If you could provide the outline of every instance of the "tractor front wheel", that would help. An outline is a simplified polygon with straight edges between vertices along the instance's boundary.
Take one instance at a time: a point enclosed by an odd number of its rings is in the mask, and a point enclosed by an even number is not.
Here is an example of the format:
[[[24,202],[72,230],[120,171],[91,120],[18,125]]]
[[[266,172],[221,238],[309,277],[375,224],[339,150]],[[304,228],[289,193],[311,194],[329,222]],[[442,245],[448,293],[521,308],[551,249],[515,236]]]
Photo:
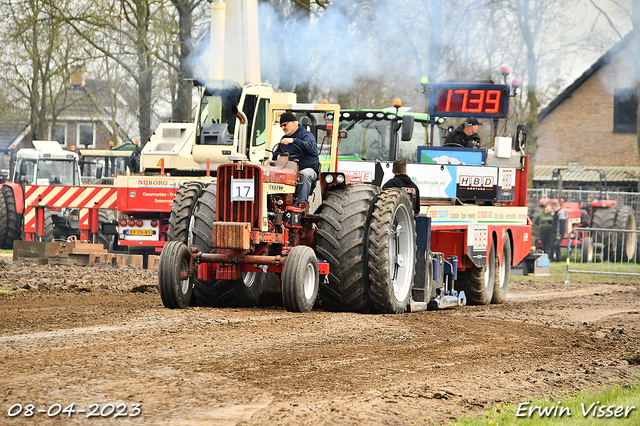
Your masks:
[[[308,312],[313,308],[318,294],[319,282],[319,276],[318,265],[315,253],[310,247],[304,246],[296,246],[291,250],[286,259],[282,274],[282,291],[283,301],[286,309],[291,312]]]
[[[595,255],[595,248],[593,240],[591,237],[584,237],[581,242],[581,248],[582,262],[584,263],[593,262]]]
[[[2,194],[5,199],[7,216],[6,237],[2,248],[7,249],[12,249],[15,240],[20,240],[23,229],[22,228],[22,214],[17,213],[17,207],[15,195],[12,188],[7,185],[1,187]]]
[[[193,289],[191,279],[182,275],[188,271],[190,257],[188,249],[184,243],[176,241],[170,241],[164,246],[159,260],[158,283],[162,301],[165,307],[172,309],[178,308],[183,309],[189,306],[191,299]]]

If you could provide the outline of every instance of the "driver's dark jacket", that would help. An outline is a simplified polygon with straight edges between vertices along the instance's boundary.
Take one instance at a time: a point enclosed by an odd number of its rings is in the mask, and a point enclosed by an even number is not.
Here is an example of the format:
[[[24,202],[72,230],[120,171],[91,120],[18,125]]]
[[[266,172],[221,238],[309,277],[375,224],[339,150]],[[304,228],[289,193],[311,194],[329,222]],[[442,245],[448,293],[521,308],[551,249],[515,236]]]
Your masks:
[[[299,124],[297,130],[290,136],[283,136],[283,139],[287,137],[293,138],[293,144],[299,147],[303,154],[301,157],[295,158],[296,155],[300,155],[300,153],[294,146],[281,144],[277,151],[282,150],[294,157],[293,160],[297,161],[299,170],[310,168],[317,171],[320,169],[320,165],[316,141],[312,133]],[[275,160],[281,152],[273,152],[273,159]]]
[[[410,195],[412,199],[414,212],[417,215],[420,211],[420,193],[418,188],[411,178],[406,174],[396,174],[395,176],[384,184],[382,190],[390,188],[397,187],[402,189]]]
[[[463,123],[449,133],[445,141],[443,146],[461,146],[471,148],[479,146],[480,140],[480,136],[476,133],[470,135],[466,135],[463,131],[465,124]]]

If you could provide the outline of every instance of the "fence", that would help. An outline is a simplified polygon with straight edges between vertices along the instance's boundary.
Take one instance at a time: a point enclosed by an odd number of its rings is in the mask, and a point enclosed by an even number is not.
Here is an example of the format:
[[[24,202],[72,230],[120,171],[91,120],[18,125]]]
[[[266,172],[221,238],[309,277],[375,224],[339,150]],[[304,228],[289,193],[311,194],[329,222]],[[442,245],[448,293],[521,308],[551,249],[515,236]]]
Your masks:
[[[628,192],[606,191],[601,192],[596,190],[562,190],[562,199],[569,202],[581,202],[585,203],[585,207],[594,200],[615,200],[618,205],[626,205],[631,206],[634,210],[635,222],[640,224],[640,193],[634,192]],[[534,207],[537,206],[540,199],[551,199],[558,198],[558,190],[555,188],[543,188],[539,189],[528,189],[528,204],[531,212]]]
[[[640,269],[638,248],[639,236],[640,231],[634,230],[617,230],[597,228],[575,228],[568,237],[567,282],[571,273],[604,274],[615,275],[640,275]]]

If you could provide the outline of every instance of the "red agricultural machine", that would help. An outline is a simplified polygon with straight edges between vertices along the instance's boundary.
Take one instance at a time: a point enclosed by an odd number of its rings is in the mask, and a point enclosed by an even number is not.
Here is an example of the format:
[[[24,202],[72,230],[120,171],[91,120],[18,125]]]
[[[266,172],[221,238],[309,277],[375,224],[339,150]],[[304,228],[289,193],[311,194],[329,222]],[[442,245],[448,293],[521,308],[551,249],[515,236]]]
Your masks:
[[[192,182],[181,185],[172,212],[170,234],[181,234],[181,239],[167,242],[159,261],[159,287],[163,304],[169,308],[184,308],[193,304],[226,307],[255,306],[267,280],[275,275],[286,310],[301,312],[310,310],[318,299],[322,309],[336,311],[398,313],[463,305],[468,300],[476,304],[501,303],[505,301],[511,265],[520,263],[530,252],[531,226],[526,213],[527,158],[522,149],[511,149],[511,140],[500,138],[500,152],[509,150],[509,156],[498,157],[493,153],[458,147],[460,152],[475,156],[476,165],[426,163],[415,163],[415,170],[421,176],[437,176],[437,190],[425,186],[426,199],[421,199],[421,212],[415,217],[411,196],[400,189],[381,190],[379,186],[354,182],[352,171],[337,171],[339,140],[347,139],[346,131],[338,132],[339,110],[338,105],[270,104],[268,123],[275,124],[283,111],[302,112],[307,117],[319,115],[326,121],[312,120],[309,127],[323,128],[331,142],[327,150],[318,137],[318,152],[330,152],[325,158],[321,153],[322,169],[319,180],[322,204],[312,213],[306,204],[295,208],[294,199],[297,177],[295,158],[266,159],[260,164],[250,163],[241,152],[228,158],[234,163],[220,165],[217,170],[217,181],[206,184]],[[277,153],[277,146],[273,146],[272,125],[267,125],[267,143]]]
[[[217,181],[204,187],[196,202],[186,203],[185,212],[192,206],[193,222],[189,214],[180,214],[182,220],[175,220],[174,228],[190,229],[191,252],[182,241],[169,241],[162,252],[159,268],[159,285],[163,302],[168,308],[184,308],[196,299],[200,303],[218,306],[246,306],[255,305],[262,291],[266,273],[279,274],[284,305],[290,311],[307,312],[315,305],[321,277],[329,275],[329,263],[318,261],[314,248],[319,250],[317,235],[322,233],[327,219],[320,215],[310,215],[306,203],[295,208],[293,198],[296,187],[298,167],[291,157],[281,156],[275,161],[267,161],[262,164],[249,164],[245,155],[237,154],[229,157],[233,164],[219,165],[217,172]],[[321,173],[320,181],[323,198],[330,188],[341,187],[335,193],[360,192],[370,199],[376,189],[367,185],[349,186],[351,175],[330,171]],[[321,104],[313,106],[312,112],[332,112],[337,129],[339,113],[338,105]],[[183,199],[194,199],[198,190],[196,182],[180,189]],[[334,155],[337,144],[337,134],[331,134]],[[362,239],[364,222],[358,224]],[[278,152],[278,146],[273,146],[273,152]],[[271,123],[276,121],[271,114]],[[194,197],[186,196],[191,191]]]
[[[598,172],[600,180],[600,198],[587,202],[563,201],[563,188],[562,171],[569,168],[556,168],[552,174],[558,183],[557,195],[561,202],[561,208],[567,212],[567,235],[571,234],[572,230],[576,228],[590,228],[599,229],[597,240],[587,234],[580,233],[576,243],[581,250],[583,261],[591,261],[597,252],[602,253],[603,259],[629,260],[635,257],[637,246],[637,233],[626,233],[614,232],[618,230],[635,231],[637,227],[633,208],[628,205],[623,205],[614,200],[606,200],[606,172],[599,169],[584,169]],[[539,200],[538,204],[532,211],[531,218],[534,219],[552,199],[543,198]],[[568,241],[565,235],[560,246],[567,247]],[[535,227],[533,232],[537,235]]]

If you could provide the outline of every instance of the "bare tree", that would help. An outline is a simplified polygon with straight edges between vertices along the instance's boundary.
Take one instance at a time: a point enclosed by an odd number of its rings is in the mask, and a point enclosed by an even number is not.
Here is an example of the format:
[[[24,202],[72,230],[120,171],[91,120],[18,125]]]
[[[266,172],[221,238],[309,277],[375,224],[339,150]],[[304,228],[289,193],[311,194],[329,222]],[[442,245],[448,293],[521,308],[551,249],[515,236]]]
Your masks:
[[[153,12],[158,6],[158,0],[99,0],[80,4],[74,4],[73,8],[61,9],[61,13],[67,17],[66,21],[87,44],[92,49],[114,60],[136,82],[138,97],[138,116],[140,137],[143,145],[148,140],[151,134],[152,89],[153,85],[153,61],[151,21]],[[113,45],[118,47],[112,50]]]
[[[1,63],[3,81],[15,91],[16,95],[27,102],[32,139],[47,139],[49,135],[49,120],[55,121],[58,114],[64,106],[62,97],[68,81],[70,65],[85,58],[75,45],[73,35],[64,29],[63,21],[52,6],[52,2],[45,0],[30,0],[22,2],[8,0],[0,3],[2,9],[5,47]],[[11,104],[18,105],[21,100],[15,99]]]
[[[172,96],[172,115],[174,120],[186,122],[190,119],[192,99],[191,100],[192,86],[188,79],[191,76],[187,64],[187,60],[192,50],[193,13],[198,7],[204,3],[204,0],[170,0],[178,14],[177,24],[178,42],[175,51],[176,61],[170,64],[175,70],[175,96]]]

